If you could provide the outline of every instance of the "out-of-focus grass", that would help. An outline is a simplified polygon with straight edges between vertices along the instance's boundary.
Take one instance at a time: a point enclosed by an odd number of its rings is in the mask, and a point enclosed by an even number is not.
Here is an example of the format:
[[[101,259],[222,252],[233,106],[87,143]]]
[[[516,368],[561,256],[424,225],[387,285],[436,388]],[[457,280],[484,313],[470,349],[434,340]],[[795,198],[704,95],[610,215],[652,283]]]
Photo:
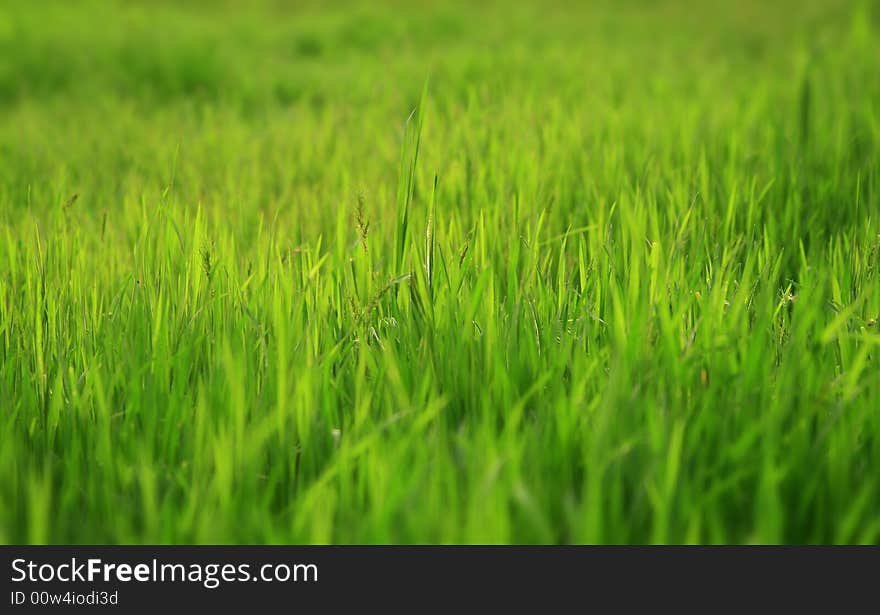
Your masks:
[[[0,542],[876,542],[880,537],[880,330],[880,176],[880,10],[873,2],[749,2],[427,3],[312,4],[308,3],[0,2]]]

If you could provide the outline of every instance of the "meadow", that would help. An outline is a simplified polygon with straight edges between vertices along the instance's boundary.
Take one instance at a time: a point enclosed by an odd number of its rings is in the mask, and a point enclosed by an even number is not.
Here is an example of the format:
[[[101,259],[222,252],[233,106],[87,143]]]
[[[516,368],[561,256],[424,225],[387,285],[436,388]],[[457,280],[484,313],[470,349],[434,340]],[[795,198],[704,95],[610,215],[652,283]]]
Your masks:
[[[880,536],[880,7],[874,0],[499,2],[221,2],[0,0],[0,543],[878,543]]]

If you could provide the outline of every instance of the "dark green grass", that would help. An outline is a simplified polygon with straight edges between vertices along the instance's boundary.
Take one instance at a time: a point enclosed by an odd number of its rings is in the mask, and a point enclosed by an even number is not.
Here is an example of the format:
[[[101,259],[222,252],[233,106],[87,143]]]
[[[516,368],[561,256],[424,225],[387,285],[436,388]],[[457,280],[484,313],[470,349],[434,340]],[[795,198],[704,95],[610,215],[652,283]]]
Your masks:
[[[1,2],[0,22],[0,542],[873,542],[880,540],[880,70],[880,12],[875,2],[508,3],[317,5],[293,3]]]

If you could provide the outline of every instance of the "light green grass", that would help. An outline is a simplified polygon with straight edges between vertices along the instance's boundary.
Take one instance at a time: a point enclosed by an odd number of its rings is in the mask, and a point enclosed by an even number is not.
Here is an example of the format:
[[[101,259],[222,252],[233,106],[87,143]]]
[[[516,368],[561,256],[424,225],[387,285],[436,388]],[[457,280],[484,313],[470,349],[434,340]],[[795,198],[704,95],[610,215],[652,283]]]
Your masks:
[[[880,13],[876,2],[748,2],[447,3],[315,6],[289,3],[1,2],[0,25],[0,542],[616,542],[878,542],[880,531]]]

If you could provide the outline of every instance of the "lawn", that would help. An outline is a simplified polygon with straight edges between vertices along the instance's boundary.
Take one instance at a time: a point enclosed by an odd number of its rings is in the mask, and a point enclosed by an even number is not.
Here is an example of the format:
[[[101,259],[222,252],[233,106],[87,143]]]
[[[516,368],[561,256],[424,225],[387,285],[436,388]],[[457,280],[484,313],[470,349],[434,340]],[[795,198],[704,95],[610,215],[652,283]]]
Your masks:
[[[877,543],[880,539],[880,6],[876,1],[529,1],[332,3],[0,0],[0,543]]]

